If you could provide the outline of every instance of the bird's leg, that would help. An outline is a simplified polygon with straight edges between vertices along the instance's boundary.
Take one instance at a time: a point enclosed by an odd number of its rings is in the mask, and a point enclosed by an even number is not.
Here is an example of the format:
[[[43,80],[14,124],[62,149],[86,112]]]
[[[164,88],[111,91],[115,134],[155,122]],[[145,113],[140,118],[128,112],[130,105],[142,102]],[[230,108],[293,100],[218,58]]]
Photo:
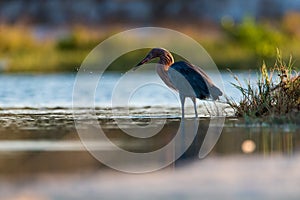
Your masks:
[[[180,96],[181,105],[182,113],[182,119],[184,119],[184,108],[185,100],[185,96],[184,96],[180,94],[179,96]]]
[[[191,98],[194,105],[195,117],[198,118],[197,109],[196,103],[196,99],[197,98],[193,97]]]

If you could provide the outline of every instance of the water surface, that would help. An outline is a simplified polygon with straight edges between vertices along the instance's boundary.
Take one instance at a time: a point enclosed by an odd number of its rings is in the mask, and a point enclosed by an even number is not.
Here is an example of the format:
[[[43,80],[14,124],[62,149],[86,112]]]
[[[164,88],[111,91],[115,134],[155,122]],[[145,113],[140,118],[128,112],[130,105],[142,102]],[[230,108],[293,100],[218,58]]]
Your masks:
[[[0,107],[29,107],[33,108],[50,107],[72,107],[72,98],[74,82],[77,74],[67,73],[65,74],[0,74],[0,81],[1,85],[0,90]],[[129,86],[140,84],[141,86],[138,90],[133,93],[130,99],[126,100],[131,106],[165,106],[170,105],[180,107],[178,95],[171,90],[167,88],[154,71],[142,73],[131,73],[127,80],[124,81],[128,86],[122,88],[132,88]],[[97,88],[95,92],[95,106],[105,107],[106,106],[111,106],[112,93],[118,85],[120,80],[125,74],[120,73],[105,73],[100,80]],[[224,89],[226,95],[237,100],[241,97],[238,91],[230,83],[235,81],[228,72],[222,72],[221,74],[223,79]],[[249,72],[238,72],[237,75],[243,80],[249,76],[255,79],[255,74],[249,74]],[[86,90],[82,90],[82,96],[85,95]],[[212,79],[214,80],[214,74],[210,74]],[[92,105],[81,105],[85,107],[89,107]]]
[[[199,119],[195,119],[191,103],[187,105],[187,121],[199,122],[195,137],[188,149],[176,162],[157,172],[137,176],[122,173],[111,169],[93,157],[82,144],[74,123],[74,113],[84,122],[82,128],[90,125],[89,119],[91,111],[96,115],[96,119],[111,142],[125,150],[138,153],[145,153],[157,150],[169,143],[176,134],[182,122],[178,96],[166,88],[155,84],[142,87],[131,96],[128,107],[116,106],[111,108],[112,93],[122,74],[108,74],[104,76],[96,90],[95,101],[95,109],[90,109],[91,105],[84,105],[72,109],[72,94],[75,74],[32,75],[28,74],[8,75],[0,74],[0,198],[7,199],[138,199],[142,197],[146,199],[208,199],[299,199],[300,195],[298,188],[300,177],[299,169],[300,163],[300,127],[296,124],[250,124],[241,119],[234,118],[224,104],[218,103],[227,116],[220,137],[210,153],[203,159],[199,159],[199,151],[203,145],[213,112],[207,112],[211,102],[198,102]],[[136,126],[148,126],[152,119],[152,128],[164,125],[160,132],[150,138],[135,138],[125,133],[122,129],[129,129]],[[236,100],[240,97],[238,91],[231,86],[231,75],[222,73],[226,94]],[[94,141],[92,137],[90,143],[97,151],[110,155],[114,151],[106,141]],[[135,76],[130,85],[140,81],[162,83],[155,74],[143,73]],[[126,162],[117,156],[111,158],[116,162]],[[241,78],[248,77],[248,73],[238,73]]]

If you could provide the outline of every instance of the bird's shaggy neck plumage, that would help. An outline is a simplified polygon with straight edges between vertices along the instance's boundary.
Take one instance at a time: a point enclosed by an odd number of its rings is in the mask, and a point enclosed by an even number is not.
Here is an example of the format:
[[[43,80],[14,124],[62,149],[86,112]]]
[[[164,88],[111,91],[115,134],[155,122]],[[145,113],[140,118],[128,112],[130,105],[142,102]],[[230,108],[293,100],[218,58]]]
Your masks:
[[[159,63],[156,68],[156,71],[166,85],[173,89],[177,91],[176,87],[172,84],[169,78],[168,73],[169,67],[174,63],[174,59],[171,53],[168,51],[162,48],[154,48],[153,50],[152,48],[151,54],[155,57],[159,57]]]
[[[155,57],[159,57],[159,61],[158,63],[162,65],[163,65],[164,70],[167,71],[172,64],[174,63],[174,59],[171,53],[165,49],[161,48],[155,48],[153,49],[152,50],[152,55]]]
[[[174,59],[172,55],[170,54],[172,53],[167,52],[167,53],[160,56],[159,55],[160,60],[159,58],[159,64],[165,65],[164,66],[165,70],[169,70],[167,69],[174,63]]]

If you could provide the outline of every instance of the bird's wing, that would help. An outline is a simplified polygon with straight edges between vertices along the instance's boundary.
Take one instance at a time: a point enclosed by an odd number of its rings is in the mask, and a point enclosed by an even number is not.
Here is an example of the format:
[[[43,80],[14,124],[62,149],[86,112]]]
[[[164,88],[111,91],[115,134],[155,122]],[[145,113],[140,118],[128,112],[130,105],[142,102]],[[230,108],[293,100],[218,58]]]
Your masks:
[[[172,84],[178,88],[179,92],[183,93],[186,96],[195,96],[198,98],[203,99],[209,97],[210,93],[209,94],[208,86],[206,80],[208,77],[205,73],[205,76],[193,68],[195,67],[193,66],[188,63],[181,61],[180,62],[176,62],[169,67],[168,73]],[[188,91],[187,87],[184,86],[184,82],[188,84],[189,86],[193,91],[194,95],[189,95],[187,89]]]
[[[191,64],[187,63],[191,68],[192,66],[192,68],[203,76],[205,81],[206,81],[209,91],[211,95],[214,100],[219,99],[219,96],[222,96],[223,94],[221,90],[216,86],[210,78],[204,71],[204,70],[199,67],[195,66]]]
[[[202,96],[208,97],[210,95],[215,100],[220,98],[218,97],[223,95],[222,91],[216,86],[215,86],[213,82],[210,78],[202,69],[187,62],[181,61],[180,62],[176,62],[172,65],[170,66],[180,73],[184,75],[191,85],[197,95],[200,95],[198,98],[202,99],[200,94],[202,94]]]

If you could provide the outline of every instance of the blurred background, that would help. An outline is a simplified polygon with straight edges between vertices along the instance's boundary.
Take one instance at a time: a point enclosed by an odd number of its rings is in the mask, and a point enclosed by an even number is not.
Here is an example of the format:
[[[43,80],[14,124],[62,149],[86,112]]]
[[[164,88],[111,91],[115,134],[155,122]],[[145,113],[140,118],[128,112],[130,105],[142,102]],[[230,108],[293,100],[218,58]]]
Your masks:
[[[254,69],[261,65],[262,59],[273,64],[277,46],[282,52],[286,58],[292,53],[296,59],[300,54],[300,0],[254,0],[245,2],[237,0],[205,0],[201,1],[193,0],[181,1],[177,0],[157,1],[146,0],[142,1],[132,0],[93,0],[83,1],[61,0],[46,0],[42,1],[36,0],[1,0],[0,5],[0,72],[75,72],[85,57],[95,46],[108,37],[115,33],[132,28],[144,26],[158,26],[175,29],[189,35],[201,43],[212,57],[220,69]],[[123,57],[120,62],[130,65],[137,62],[137,54],[131,56]],[[112,70],[123,70],[118,62],[108,69]]]
[[[90,105],[72,109],[72,95],[75,78],[82,62],[89,52],[101,42],[116,33],[137,27],[154,26],[169,28],[182,32],[198,41],[212,57],[221,72],[226,95],[236,101],[242,94],[232,86],[233,78],[227,69],[231,69],[242,80],[249,78],[255,82],[258,77],[256,72],[265,60],[268,67],[275,65],[276,49],[280,49],[285,60],[293,55],[294,66],[299,66],[300,48],[300,0],[253,0],[249,1],[235,0],[167,0],[163,1],[145,0],[18,0],[0,0],[0,199],[122,199],[221,199],[290,199],[299,199],[300,161],[300,144],[299,125],[275,121],[270,126],[263,123],[247,123],[244,118],[230,117],[226,118],[222,133],[216,145],[206,159],[200,161],[197,156],[206,132],[209,127],[211,113],[205,114],[210,104],[199,103],[199,126],[196,139],[180,161],[159,172],[139,176],[120,173],[105,166],[92,157],[82,144],[74,124],[74,112],[84,119],[89,119]],[[95,108],[99,123],[109,138],[122,148],[138,152],[149,151],[166,144],[173,137],[181,123],[179,102],[171,91],[161,87],[144,87],[134,93],[128,101],[132,109],[128,111],[121,107],[117,107],[117,114],[113,113],[111,107],[112,92],[124,73],[139,62],[148,50],[143,49],[120,56],[108,67],[108,71],[102,81],[103,87],[99,86],[95,92]],[[122,122],[120,127],[129,127],[136,124],[142,126],[148,125],[152,115],[157,119],[168,117],[164,128],[158,136],[139,140],[123,133],[115,118],[132,120]],[[133,83],[144,81],[152,82],[161,81],[153,70],[134,74]],[[187,102],[188,114],[194,116],[192,105]],[[102,151],[106,153],[110,151],[104,143]],[[126,45],[126,41],[118,41],[118,46]],[[185,165],[190,158],[196,162]],[[118,156],[111,159],[123,162]],[[216,80],[218,76],[212,74],[212,80]],[[178,41],[178,45],[185,45],[182,41]],[[87,95],[83,89],[82,96]]]

